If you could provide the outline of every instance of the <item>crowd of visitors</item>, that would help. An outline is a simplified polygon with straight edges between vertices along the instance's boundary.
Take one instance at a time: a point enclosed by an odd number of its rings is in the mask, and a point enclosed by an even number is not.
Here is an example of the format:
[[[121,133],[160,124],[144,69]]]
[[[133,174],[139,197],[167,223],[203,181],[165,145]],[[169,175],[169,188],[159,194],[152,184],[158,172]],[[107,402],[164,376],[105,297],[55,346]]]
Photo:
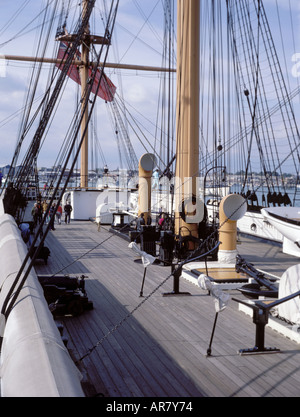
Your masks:
[[[59,203],[58,207],[54,202],[49,208],[49,204],[46,200],[42,201],[37,201],[34,205],[31,211],[32,216],[33,220],[33,225],[35,229],[38,223],[41,223],[43,216],[46,216],[45,224],[50,224],[51,229],[55,231],[55,223],[61,226],[62,222],[63,210],[65,216],[64,221],[65,219],[65,224],[70,224],[71,213],[73,209],[70,203],[68,202],[64,205],[64,209]]]

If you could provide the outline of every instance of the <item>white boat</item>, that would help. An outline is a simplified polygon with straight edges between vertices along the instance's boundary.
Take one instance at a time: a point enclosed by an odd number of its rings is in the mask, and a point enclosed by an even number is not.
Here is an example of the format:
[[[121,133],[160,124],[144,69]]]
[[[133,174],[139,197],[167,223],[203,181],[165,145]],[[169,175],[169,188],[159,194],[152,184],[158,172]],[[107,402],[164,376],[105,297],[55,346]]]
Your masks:
[[[300,207],[273,207],[271,208],[265,208],[261,210],[263,216],[265,221],[266,221],[282,234],[283,238],[283,250],[284,252],[295,256],[300,257]]]

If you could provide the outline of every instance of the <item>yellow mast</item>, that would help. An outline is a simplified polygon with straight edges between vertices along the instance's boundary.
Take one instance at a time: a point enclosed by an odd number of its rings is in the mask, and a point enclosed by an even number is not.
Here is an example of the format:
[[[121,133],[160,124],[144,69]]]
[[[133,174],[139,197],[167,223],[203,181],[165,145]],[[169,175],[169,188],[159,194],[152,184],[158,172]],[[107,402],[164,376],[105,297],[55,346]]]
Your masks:
[[[177,142],[176,181],[175,188],[177,204],[181,207],[176,207],[175,212],[175,231],[176,235],[181,234],[181,236],[190,235],[198,237],[198,220],[194,223],[186,222],[180,212],[182,205],[186,212],[193,213],[194,209],[191,205],[195,202],[195,198],[197,194],[196,185],[196,178],[198,177],[199,165],[199,62],[200,58],[199,39],[200,33],[199,28],[200,0],[178,0],[177,5],[177,107]],[[184,199],[185,204],[181,204]]]
[[[81,188],[86,189],[88,188],[88,106],[89,105],[85,106],[86,99],[85,98],[87,82],[88,82],[89,58],[90,41],[89,38],[90,32],[89,23],[85,29],[85,35],[86,41],[82,43],[82,51],[81,55],[82,59],[82,65],[80,66],[81,86],[82,117],[81,138],[84,133],[84,137],[81,149],[81,180],[80,182]],[[88,4],[88,0],[83,0],[82,6],[83,8],[83,20],[86,15]]]

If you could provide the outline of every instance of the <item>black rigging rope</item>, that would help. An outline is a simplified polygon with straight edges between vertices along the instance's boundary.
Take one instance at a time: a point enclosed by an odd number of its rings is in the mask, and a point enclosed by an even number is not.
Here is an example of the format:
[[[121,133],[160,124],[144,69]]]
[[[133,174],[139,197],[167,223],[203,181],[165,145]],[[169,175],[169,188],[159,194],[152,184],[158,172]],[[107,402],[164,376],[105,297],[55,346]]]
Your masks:
[[[58,182],[49,205],[30,248],[8,293],[3,303],[1,310],[1,316],[4,316],[6,321],[20,292],[29,274],[40,249],[44,242],[50,227],[50,221],[47,226],[39,245],[35,250],[35,244],[36,244],[38,237],[42,232],[45,220],[49,213],[49,211],[59,187],[64,173],[70,158],[72,149],[70,149],[63,168]],[[70,49],[70,53],[66,61],[66,63],[70,66],[79,44],[87,26],[92,11],[94,6],[95,0],[91,0],[88,5],[84,15],[80,18],[77,26],[76,39]],[[112,1],[110,14],[107,26],[106,35],[113,32],[117,10],[118,10],[119,0],[115,1]],[[62,190],[61,195],[65,192],[66,186],[80,151],[81,145],[85,136],[86,127],[82,134],[81,140],[76,153],[76,156],[72,164],[68,178]],[[88,89],[84,98],[85,107],[88,107],[89,97],[97,72],[95,69],[91,79],[92,82],[88,85]],[[95,103],[97,94],[101,81],[101,77],[100,77],[95,96],[92,104],[87,123],[89,122]],[[59,78],[60,84],[64,79],[68,69],[64,67],[63,71]],[[77,134],[80,128],[81,120],[74,132],[74,146]],[[100,61],[101,50],[98,56],[98,66]],[[59,204],[59,200],[54,210],[56,211]],[[107,50],[104,62],[106,61],[108,51]],[[1,346],[3,339],[2,337],[0,340],[0,346]],[[27,264],[31,257],[31,261]]]
[[[258,1],[244,0],[227,0],[227,17],[231,32],[231,44],[234,61],[233,69],[236,76],[236,94],[239,111],[240,133],[230,137],[227,143],[227,151],[232,149],[238,138],[248,138],[240,148],[241,153],[246,149],[246,153],[243,157],[249,179],[253,185],[253,174],[254,168],[253,157],[250,161],[250,154],[254,144],[253,139],[255,135],[256,149],[268,187],[281,186],[285,187],[283,171],[284,161],[290,158],[296,172],[299,172],[299,133],[291,100],[297,95],[299,90],[289,91],[285,82],[279,60],[262,0]],[[282,152],[279,132],[287,138],[289,146]],[[244,101],[250,109],[251,123],[245,114],[249,113],[243,104],[244,90],[247,90],[247,97]],[[270,90],[277,101],[277,105],[270,107],[271,97]],[[215,160],[212,152],[206,156]],[[261,58],[258,65],[258,51]],[[226,150],[222,152],[225,158]]]

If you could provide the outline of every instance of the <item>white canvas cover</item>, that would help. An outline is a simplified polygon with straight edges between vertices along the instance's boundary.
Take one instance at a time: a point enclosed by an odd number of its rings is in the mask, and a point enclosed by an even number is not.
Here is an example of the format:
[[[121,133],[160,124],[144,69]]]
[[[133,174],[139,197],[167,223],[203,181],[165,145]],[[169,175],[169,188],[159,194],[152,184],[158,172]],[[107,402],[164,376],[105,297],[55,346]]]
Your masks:
[[[300,290],[300,263],[289,268],[282,276],[280,280],[279,287],[279,291],[278,295],[279,299],[290,295]],[[295,298],[289,301],[283,303],[278,306],[278,312],[279,316],[291,322],[291,323],[300,325],[300,301],[299,297],[295,297]]]
[[[131,242],[128,247],[132,249],[137,255],[141,256],[143,265],[145,269],[149,265],[153,264],[156,259],[156,258],[149,254],[141,250],[135,242]]]
[[[208,290],[211,294],[214,299],[216,312],[218,313],[224,310],[226,307],[230,299],[230,295],[224,292],[219,288],[215,285],[212,284],[210,280],[205,274],[201,274],[198,279],[198,283],[199,287],[203,290]]]

